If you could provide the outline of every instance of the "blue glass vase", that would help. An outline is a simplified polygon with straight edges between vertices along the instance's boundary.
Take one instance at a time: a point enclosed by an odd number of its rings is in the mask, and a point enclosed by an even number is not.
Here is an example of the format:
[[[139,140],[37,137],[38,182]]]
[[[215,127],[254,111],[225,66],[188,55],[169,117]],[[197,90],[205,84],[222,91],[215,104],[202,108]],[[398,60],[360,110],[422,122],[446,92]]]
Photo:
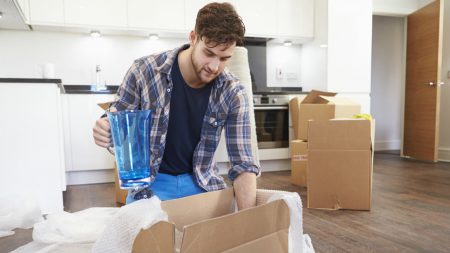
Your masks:
[[[110,123],[118,174],[121,189],[135,189],[144,188],[150,186],[152,180],[150,164],[150,131],[152,110],[132,110],[128,111],[108,112],[107,114]]]

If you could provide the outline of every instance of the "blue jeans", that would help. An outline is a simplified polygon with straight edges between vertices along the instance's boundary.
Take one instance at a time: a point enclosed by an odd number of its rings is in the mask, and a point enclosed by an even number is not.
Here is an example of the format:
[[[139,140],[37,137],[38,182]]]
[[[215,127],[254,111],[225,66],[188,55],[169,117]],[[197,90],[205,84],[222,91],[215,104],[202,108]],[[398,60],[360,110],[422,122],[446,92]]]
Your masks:
[[[153,183],[150,188],[153,192],[153,194],[159,197],[162,201],[180,198],[201,193],[207,192],[197,184],[195,177],[192,173],[187,173],[175,176],[169,174],[159,173],[156,177]],[[127,196],[126,203],[127,205],[135,201],[132,194],[131,195],[130,190]]]

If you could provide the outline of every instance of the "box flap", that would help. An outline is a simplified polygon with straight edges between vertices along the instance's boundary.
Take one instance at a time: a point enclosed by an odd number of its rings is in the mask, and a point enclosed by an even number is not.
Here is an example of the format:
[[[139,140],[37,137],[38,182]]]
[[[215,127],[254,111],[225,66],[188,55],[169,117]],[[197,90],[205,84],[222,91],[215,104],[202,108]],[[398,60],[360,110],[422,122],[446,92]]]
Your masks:
[[[233,188],[228,188],[223,190],[208,192],[178,199],[160,202],[162,209],[167,212],[170,221],[174,223],[181,232],[185,225],[197,222],[203,220],[221,216],[228,214],[232,211],[234,198],[234,192]]]
[[[291,99],[289,103],[289,107],[291,118],[292,125],[294,130],[294,138],[298,138],[296,129],[300,128],[299,127],[299,109],[301,101],[306,97],[303,95],[299,95],[301,96],[297,96]]]
[[[308,138],[309,141],[308,146],[308,150],[320,150],[318,149],[327,150],[371,150],[372,145],[371,130],[371,121],[362,119],[332,119],[330,120],[319,120],[309,121]]]
[[[138,234],[134,241],[132,249],[132,253],[160,253],[173,252],[174,248],[175,236],[175,227],[173,224],[163,221],[162,221],[155,224],[149,228],[145,230],[141,230]]]
[[[307,96],[305,97],[301,103],[304,104],[327,104],[328,102],[328,100],[323,98],[322,96],[333,97],[338,93],[320,91],[316,90],[311,90]]]
[[[104,110],[107,111],[110,107],[111,104],[115,102],[114,101],[110,101],[108,102],[100,103],[96,104]]]
[[[288,229],[290,223],[289,212],[289,208],[283,200],[279,200],[266,204],[235,213],[212,219],[199,222],[185,227],[184,234],[180,253],[196,253],[200,252],[217,253],[232,249],[244,244],[257,240],[259,238]],[[278,240],[278,243],[283,243],[287,245],[287,242]],[[206,200],[201,204],[206,204]]]
[[[344,97],[340,97],[324,96],[321,95],[320,97],[325,100],[330,101],[328,102],[337,105],[359,105],[359,104],[355,102],[350,99]]]
[[[289,253],[288,244],[288,229],[286,229],[260,238],[248,243],[229,250],[224,251],[223,253],[247,253],[251,252],[266,253]]]

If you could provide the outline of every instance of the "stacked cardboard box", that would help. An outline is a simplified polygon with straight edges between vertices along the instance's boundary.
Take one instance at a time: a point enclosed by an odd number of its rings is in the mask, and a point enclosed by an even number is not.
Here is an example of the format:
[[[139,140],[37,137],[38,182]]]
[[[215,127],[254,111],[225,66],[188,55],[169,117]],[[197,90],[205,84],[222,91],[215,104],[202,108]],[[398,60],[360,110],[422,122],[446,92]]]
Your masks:
[[[295,97],[290,102],[290,109],[294,135],[294,140],[290,142],[291,162],[291,183],[297,185],[307,187],[307,170],[308,158],[307,154],[308,144],[308,122],[311,120],[326,120],[336,118],[350,118],[354,115],[360,113],[360,105],[353,102],[345,98],[335,97],[338,93],[335,93],[313,90],[305,97]]]
[[[307,185],[308,189],[307,196],[308,208],[339,209],[370,210],[371,206],[372,180],[373,160],[374,120],[354,119],[333,119],[322,121],[309,121],[309,128],[308,165],[307,171],[308,179]]]

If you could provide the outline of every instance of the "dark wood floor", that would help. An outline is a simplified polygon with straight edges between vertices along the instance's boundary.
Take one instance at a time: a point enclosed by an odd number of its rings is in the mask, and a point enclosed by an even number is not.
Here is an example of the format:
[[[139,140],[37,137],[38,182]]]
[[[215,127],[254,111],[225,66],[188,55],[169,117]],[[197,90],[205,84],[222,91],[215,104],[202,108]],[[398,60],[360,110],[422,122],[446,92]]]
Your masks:
[[[346,210],[332,211],[303,208],[304,232],[310,234],[316,252],[450,252],[450,163],[440,163],[434,164],[402,159],[397,154],[388,152],[375,154],[375,161],[373,183],[372,211],[352,211]],[[114,184],[96,184],[98,185],[70,186],[64,195],[65,210],[72,212],[95,206],[114,206]],[[306,206],[306,189],[289,184],[289,172],[264,173],[258,181],[258,188],[275,189],[298,192],[302,198],[304,206]],[[15,236],[0,238],[0,252],[7,252],[31,241],[31,230],[24,230],[18,229]]]

